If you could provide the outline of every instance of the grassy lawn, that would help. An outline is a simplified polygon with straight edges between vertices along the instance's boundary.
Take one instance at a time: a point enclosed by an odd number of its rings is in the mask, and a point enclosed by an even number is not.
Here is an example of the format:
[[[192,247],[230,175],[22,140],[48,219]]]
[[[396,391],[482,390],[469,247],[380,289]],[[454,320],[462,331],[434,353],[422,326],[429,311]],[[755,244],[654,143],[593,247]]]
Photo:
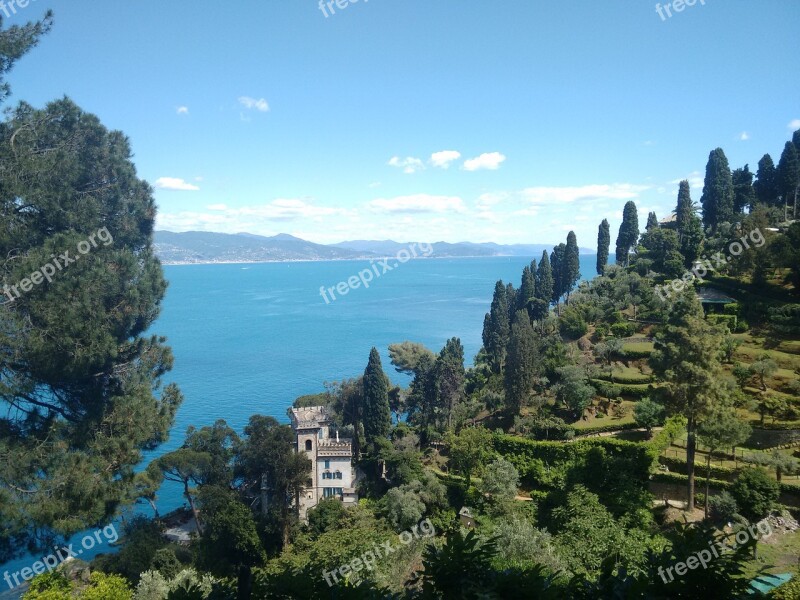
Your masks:
[[[585,420],[582,419],[577,422],[572,424],[578,430],[609,425],[626,425],[634,422],[633,415],[633,408],[636,402],[627,401],[623,401],[622,405],[626,408],[626,412],[625,416],[621,418],[617,418],[611,415],[606,416],[604,415],[598,419],[596,415],[590,416]]]
[[[745,565],[745,575],[749,578],[755,577],[761,569],[774,574],[791,572],[796,574],[798,566],[798,557],[800,557],[800,535],[795,531],[794,533],[775,533],[758,543],[758,558],[750,561]]]
[[[654,350],[654,346],[653,342],[645,341],[639,342],[631,342],[623,344],[622,348],[623,352],[627,351],[640,352],[648,351],[652,352]]]

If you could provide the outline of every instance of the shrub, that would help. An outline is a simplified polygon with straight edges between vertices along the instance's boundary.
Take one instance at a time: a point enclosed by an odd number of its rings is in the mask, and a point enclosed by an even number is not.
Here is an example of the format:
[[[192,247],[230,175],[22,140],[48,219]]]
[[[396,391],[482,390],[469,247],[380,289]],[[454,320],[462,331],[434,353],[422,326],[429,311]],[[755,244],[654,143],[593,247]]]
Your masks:
[[[731,522],[738,509],[735,499],[728,491],[723,490],[718,495],[714,495],[709,498],[709,508],[711,516],[716,522]]]
[[[736,331],[738,319],[736,315],[720,314],[710,314],[705,318],[714,325],[721,324],[727,325],[726,326],[730,332]]]
[[[635,325],[631,323],[627,322],[614,323],[611,327],[611,334],[615,337],[622,338],[626,338],[632,336],[635,332]]]
[[[778,499],[780,493],[780,489],[777,482],[771,479],[765,470],[758,468],[745,468],[731,486],[731,493],[736,501],[742,515],[751,521],[756,521],[764,517],[770,510]]]
[[[586,334],[588,330],[588,326],[581,312],[573,307],[569,307],[564,311],[560,320],[559,328],[562,335],[568,338],[575,339],[580,338]]]

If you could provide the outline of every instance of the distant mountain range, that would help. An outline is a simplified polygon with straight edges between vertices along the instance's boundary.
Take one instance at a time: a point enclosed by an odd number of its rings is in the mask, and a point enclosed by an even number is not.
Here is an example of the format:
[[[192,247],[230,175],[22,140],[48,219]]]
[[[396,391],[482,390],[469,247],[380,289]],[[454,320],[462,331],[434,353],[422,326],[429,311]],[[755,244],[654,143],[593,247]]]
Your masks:
[[[245,233],[229,234],[196,231],[180,233],[165,231],[155,231],[154,244],[156,255],[166,264],[232,263],[237,262],[271,262],[313,260],[347,260],[394,256],[403,249],[409,250],[412,242],[402,243],[389,240],[378,241],[362,240],[347,241],[331,245],[317,244],[286,234],[267,237]],[[474,243],[468,242],[454,243],[438,242],[431,244],[432,250],[427,256],[435,258],[508,256],[539,257],[543,250],[552,251],[552,245],[534,244],[503,245],[492,243]],[[426,246],[417,242],[417,254],[421,257]],[[581,254],[593,254],[591,250],[581,249]]]

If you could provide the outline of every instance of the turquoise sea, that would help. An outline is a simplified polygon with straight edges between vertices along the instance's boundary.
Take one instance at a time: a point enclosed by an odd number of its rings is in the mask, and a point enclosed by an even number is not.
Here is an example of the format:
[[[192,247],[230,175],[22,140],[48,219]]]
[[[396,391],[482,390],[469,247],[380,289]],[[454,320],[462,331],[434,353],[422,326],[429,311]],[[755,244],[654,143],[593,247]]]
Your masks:
[[[177,382],[185,397],[168,442],[146,458],[180,447],[187,427],[209,425],[221,417],[240,433],[251,414],[261,413],[288,422],[286,411],[297,396],[323,391],[323,383],[359,376],[364,370],[372,345],[380,350],[388,376],[397,384],[408,385],[408,378],[394,371],[389,362],[387,345],[405,340],[421,342],[437,352],[449,337],[460,337],[469,365],[480,348],[483,319],[490,305],[495,282],[499,279],[519,286],[522,270],[530,259],[512,257],[412,260],[374,278],[369,288],[359,287],[327,304],[320,294],[320,287],[330,288],[371,266],[369,261],[348,261],[165,266],[165,275],[170,283],[159,319],[149,333],[166,336],[175,356],[175,367],[164,380]],[[184,504],[178,485],[165,485],[158,498],[159,509],[163,513]],[[584,279],[595,275],[595,255],[581,256],[581,269]],[[137,510],[150,515],[147,505]],[[26,566],[31,559],[13,562]]]

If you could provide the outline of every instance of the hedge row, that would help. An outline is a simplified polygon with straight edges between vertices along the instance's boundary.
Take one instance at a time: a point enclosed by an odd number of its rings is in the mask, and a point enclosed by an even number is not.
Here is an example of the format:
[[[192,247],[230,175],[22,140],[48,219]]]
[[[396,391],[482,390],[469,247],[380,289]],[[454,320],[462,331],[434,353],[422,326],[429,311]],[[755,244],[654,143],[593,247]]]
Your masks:
[[[654,482],[681,484],[686,485],[688,481],[688,476],[683,474],[673,473],[657,472],[652,475],[650,480]],[[800,499],[800,488],[781,481],[778,485],[781,492]],[[710,481],[710,486],[715,488],[728,490],[732,485],[732,482],[712,478]],[[695,486],[697,491],[703,491],[705,487],[705,477],[697,473],[695,475]]]
[[[654,378],[651,376],[641,374],[637,376],[625,376],[615,375],[611,376],[607,374],[604,374],[597,377],[597,379],[608,383],[626,385],[624,384],[635,385],[646,385],[653,382]]]
[[[651,394],[654,389],[653,384],[614,384],[598,379],[590,379],[589,383],[594,387],[598,394],[610,398],[614,398],[622,396],[631,396],[637,398],[642,398]]]
[[[628,359],[632,359],[632,360],[649,358],[652,354],[652,350],[641,350],[627,349],[624,348],[620,351],[620,355]]]
[[[659,463],[666,466],[673,472],[686,475],[687,465],[685,461],[675,457],[670,457],[660,456]],[[711,465],[711,478],[729,481],[735,477],[740,469],[716,466]],[[707,467],[704,461],[700,462],[695,462],[695,475],[704,479],[706,478]],[[742,466],[748,466],[744,462]]]

